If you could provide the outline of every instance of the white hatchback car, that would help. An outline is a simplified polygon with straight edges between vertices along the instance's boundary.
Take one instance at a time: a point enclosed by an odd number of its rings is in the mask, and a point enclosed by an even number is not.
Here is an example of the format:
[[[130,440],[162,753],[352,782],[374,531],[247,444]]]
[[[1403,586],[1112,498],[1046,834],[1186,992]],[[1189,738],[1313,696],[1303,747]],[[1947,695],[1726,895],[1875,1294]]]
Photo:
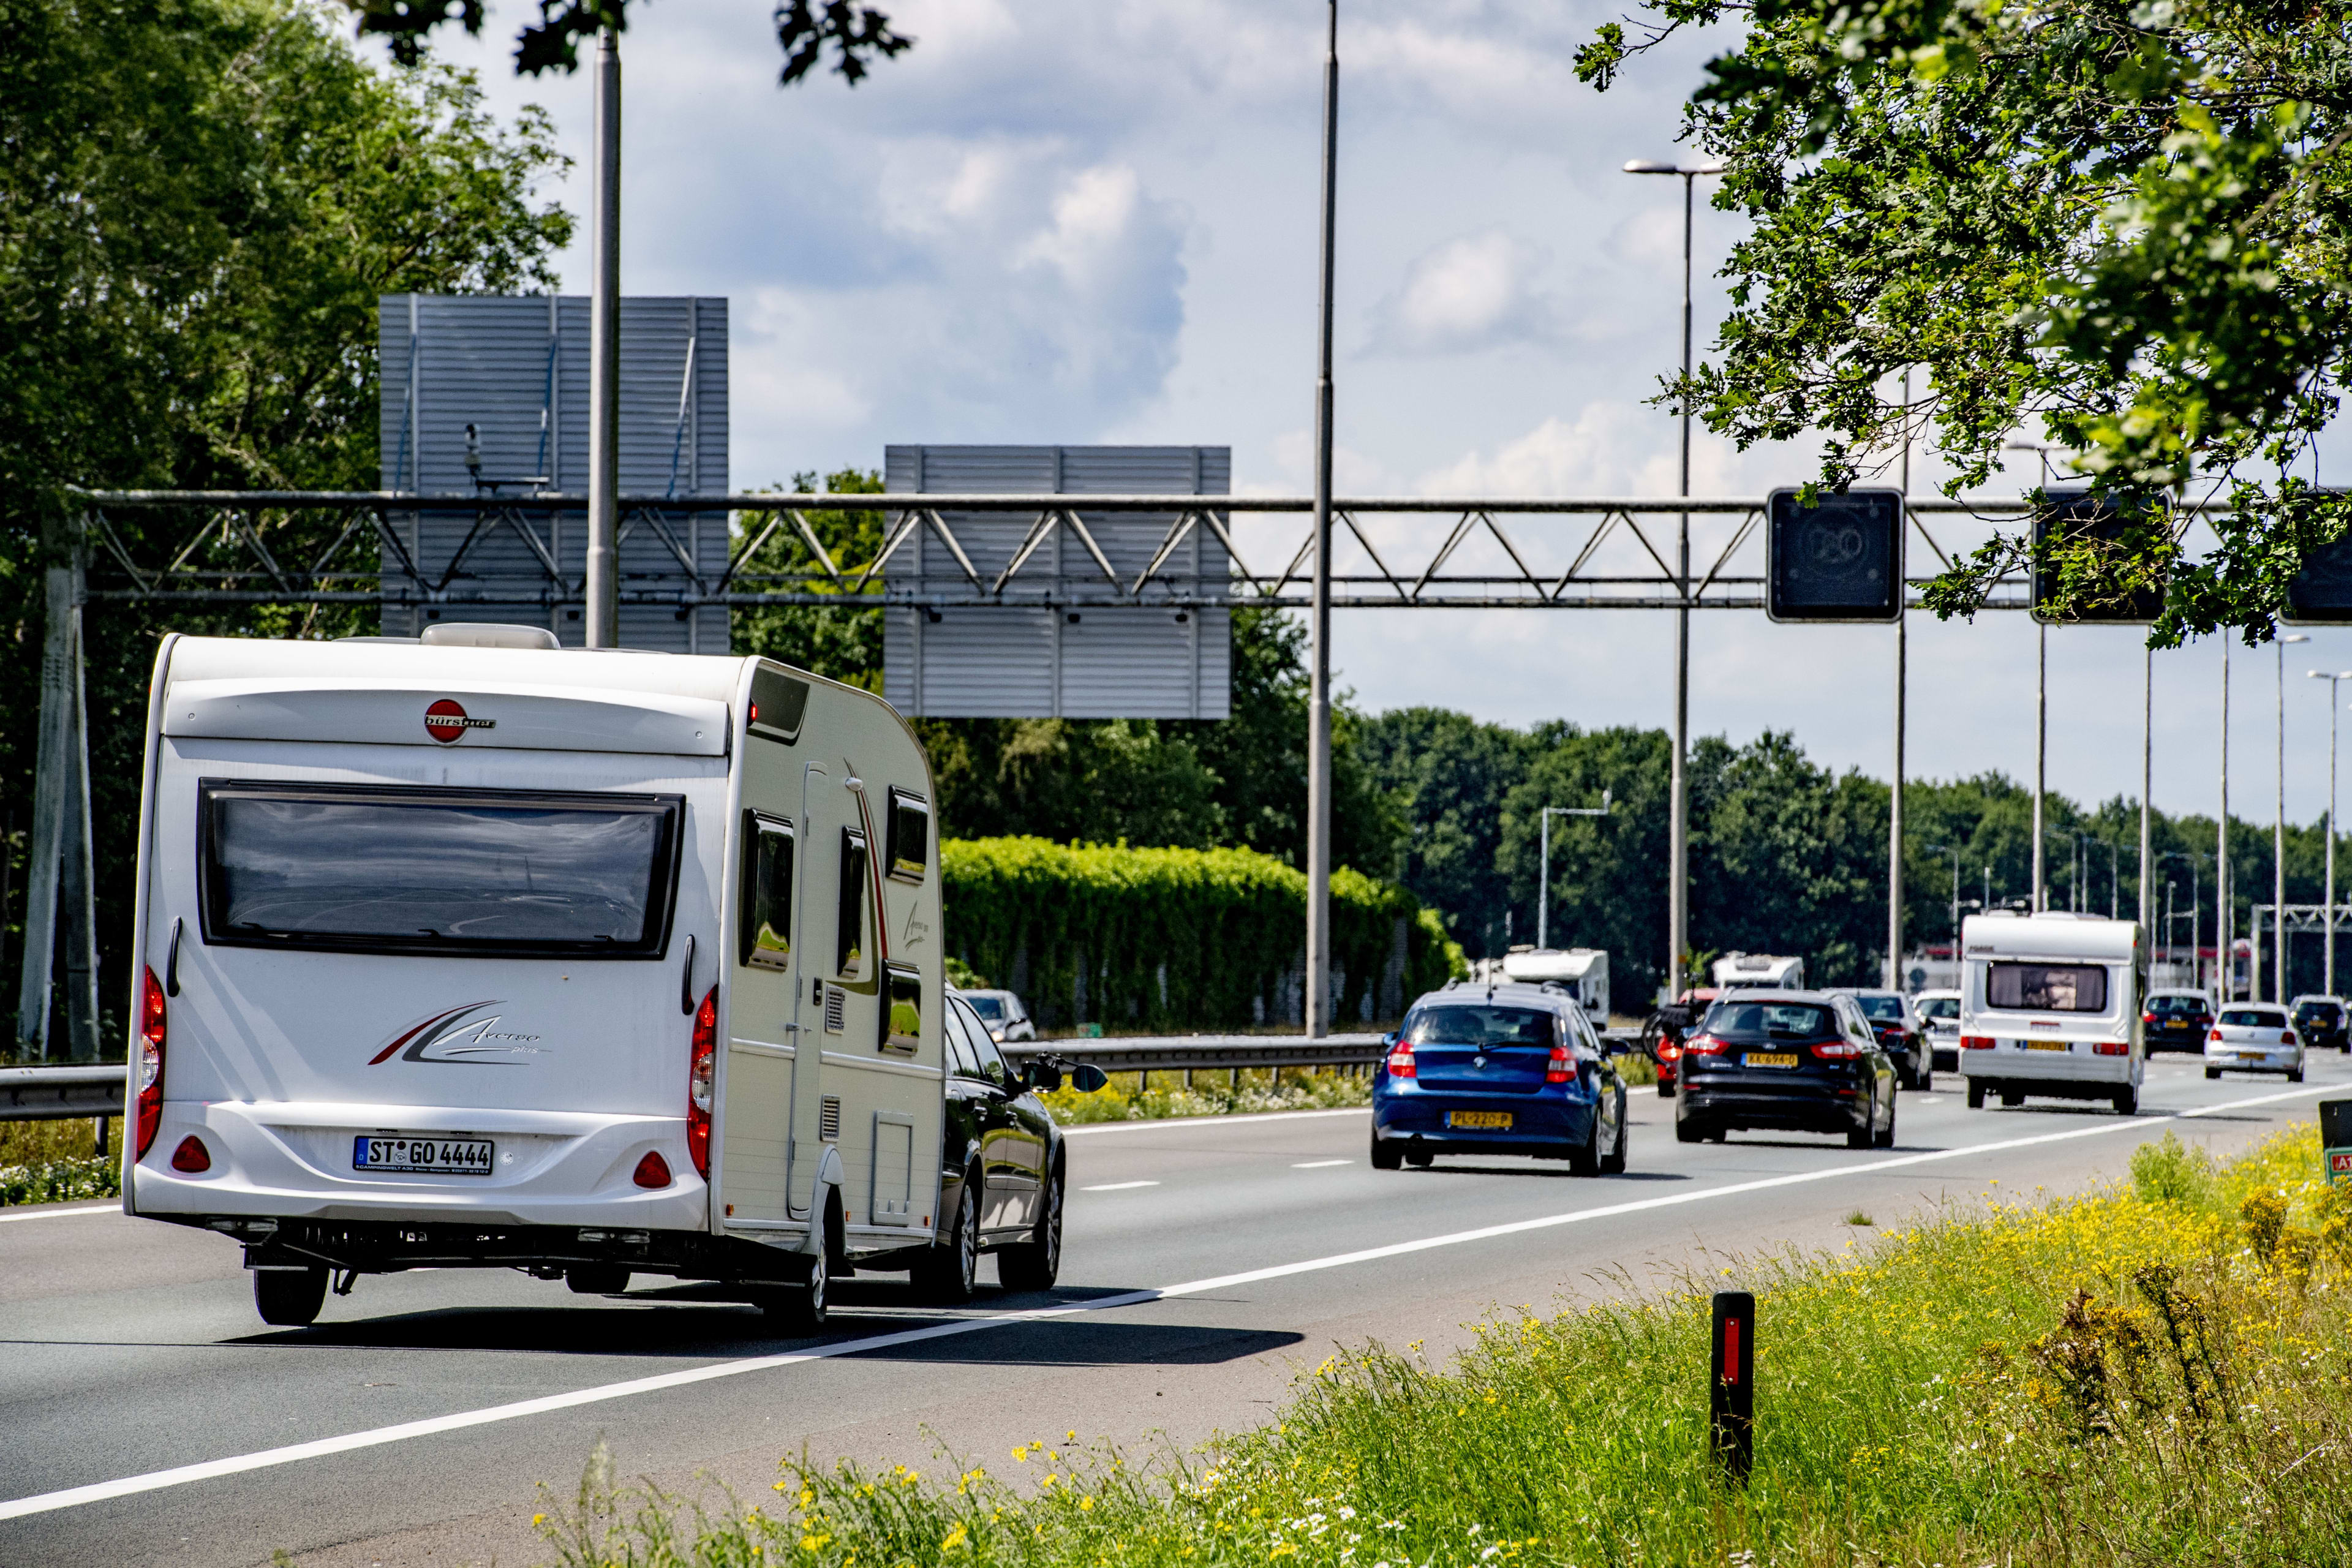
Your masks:
[[[2304,1081],[2305,1058],[2304,1044],[2284,1008],[2274,1005],[2231,1005],[2222,1008],[2205,1042],[2205,1078],[2217,1080],[2225,1070],[2284,1074],[2290,1082]]]
[[[959,992],[984,1022],[992,1040],[998,1044],[1034,1042],[1037,1037],[1034,1024],[1019,996],[1012,991],[1001,989],[982,989]]]

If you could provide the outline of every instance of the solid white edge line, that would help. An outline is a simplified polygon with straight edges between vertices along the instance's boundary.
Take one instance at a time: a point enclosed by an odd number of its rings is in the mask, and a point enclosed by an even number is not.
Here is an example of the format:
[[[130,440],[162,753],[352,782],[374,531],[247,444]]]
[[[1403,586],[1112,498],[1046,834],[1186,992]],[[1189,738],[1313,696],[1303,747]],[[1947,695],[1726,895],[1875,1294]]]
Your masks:
[[[68,1208],[51,1208],[34,1213],[9,1214],[0,1210],[0,1224],[12,1223],[54,1217],[68,1217],[101,1214],[123,1215],[124,1211],[119,1203]]]
[[[1066,1136],[1072,1136],[1213,1126],[1244,1126],[1292,1120],[1313,1119],[1370,1114],[1370,1106],[1282,1112],[1234,1113],[1189,1118],[1118,1121],[1065,1126],[1061,1130]]]
[[[1079,1188],[1082,1192],[1110,1192],[1158,1186],[1162,1184],[1156,1180],[1137,1180],[1131,1181],[1089,1185]]]
[[[1352,1159],[1338,1158],[1306,1162],[1294,1163],[1290,1168],[1307,1170],[1346,1166],[1353,1163]]]
[[[1487,1226],[1061,1306],[988,1315],[761,1357],[746,1358],[381,1427],[0,1502],[0,1521],[290,1463],[792,1365],[887,1349],[1012,1324],[1039,1321],[1191,1296],[1437,1248],[1760,1191],[1864,1175],[1981,1154],[2157,1127],[2207,1115],[2342,1090],[2342,1084],[2311,1086],[2158,1116],[2124,1118],[2058,1131],[1790,1173]]]

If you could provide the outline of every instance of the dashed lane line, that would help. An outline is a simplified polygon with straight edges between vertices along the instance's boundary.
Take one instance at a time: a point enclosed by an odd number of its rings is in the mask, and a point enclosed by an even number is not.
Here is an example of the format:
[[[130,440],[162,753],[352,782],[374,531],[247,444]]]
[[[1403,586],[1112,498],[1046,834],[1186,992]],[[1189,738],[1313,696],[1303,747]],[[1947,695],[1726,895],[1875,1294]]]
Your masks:
[[[2167,1114],[2117,1118],[2063,1131],[1792,1173],[1441,1235],[1055,1307],[989,1314],[770,1355],[743,1358],[299,1443],[3,1501],[0,1521],[54,1511],[400,1442],[805,1363],[919,1343],[1009,1325],[1043,1321],[1229,1289],[1250,1284],[1591,1221],[1779,1188],[1874,1175],[1913,1166],[2159,1127],[2194,1118],[2340,1091],[2342,1084],[2315,1085]]]

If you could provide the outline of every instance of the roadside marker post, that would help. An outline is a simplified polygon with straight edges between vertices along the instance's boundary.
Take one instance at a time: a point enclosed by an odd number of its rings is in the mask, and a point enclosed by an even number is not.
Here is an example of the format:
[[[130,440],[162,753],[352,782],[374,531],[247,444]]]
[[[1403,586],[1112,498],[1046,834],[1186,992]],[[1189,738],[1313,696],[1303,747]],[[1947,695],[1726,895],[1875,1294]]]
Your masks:
[[[2318,1107],[2321,1132],[2323,1166],[2326,1180],[2332,1184],[2352,1183],[2352,1100],[2319,1101]]]
[[[1755,1299],[1751,1292],[1727,1291],[1714,1295],[1712,1319],[1712,1373],[1710,1388],[1710,1431],[1713,1459],[1733,1484],[1744,1484],[1751,1469],[1753,1452],[1753,1368],[1755,1340]]]

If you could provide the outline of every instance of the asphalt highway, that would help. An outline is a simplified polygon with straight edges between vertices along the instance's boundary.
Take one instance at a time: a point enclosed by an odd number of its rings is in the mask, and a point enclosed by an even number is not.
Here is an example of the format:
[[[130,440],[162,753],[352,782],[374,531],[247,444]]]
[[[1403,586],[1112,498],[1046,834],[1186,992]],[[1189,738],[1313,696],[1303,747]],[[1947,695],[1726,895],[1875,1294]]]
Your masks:
[[[1837,1249],[1943,1205],[2069,1191],[2123,1173],[2134,1145],[2169,1130],[2224,1154],[2352,1089],[2352,1063],[2328,1055],[2303,1086],[2241,1076],[2209,1084],[2189,1058],[2158,1058],[2136,1119],[2052,1101],[1970,1112],[1957,1088],[1901,1098],[1896,1149],[1858,1153],[1828,1138],[1736,1133],[1727,1145],[1676,1144],[1667,1101],[1636,1089],[1628,1173],[1580,1179],[1551,1162],[1449,1159],[1426,1171],[1371,1172],[1365,1160],[1367,1113],[1349,1111],[1074,1129],[1064,1280],[1047,1296],[990,1294],[958,1314],[920,1307],[895,1276],[842,1285],[832,1332],[813,1342],[772,1339],[751,1307],[643,1277],[624,1298],[583,1298],[511,1272],[427,1271],[362,1279],[309,1331],[261,1326],[233,1242],[83,1204],[0,1214],[0,1565],[266,1563],[281,1548],[303,1564],[530,1563],[545,1555],[528,1526],[542,1485],[568,1494],[600,1436],[625,1475],[764,1494],[784,1453],[945,1466],[940,1451],[1008,1469],[1007,1448],[1040,1437],[1191,1444],[1271,1415],[1293,1378],[1339,1345],[1420,1341],[1439,1356],[1490,1310],[1633,1291],[1780,1249]]]

